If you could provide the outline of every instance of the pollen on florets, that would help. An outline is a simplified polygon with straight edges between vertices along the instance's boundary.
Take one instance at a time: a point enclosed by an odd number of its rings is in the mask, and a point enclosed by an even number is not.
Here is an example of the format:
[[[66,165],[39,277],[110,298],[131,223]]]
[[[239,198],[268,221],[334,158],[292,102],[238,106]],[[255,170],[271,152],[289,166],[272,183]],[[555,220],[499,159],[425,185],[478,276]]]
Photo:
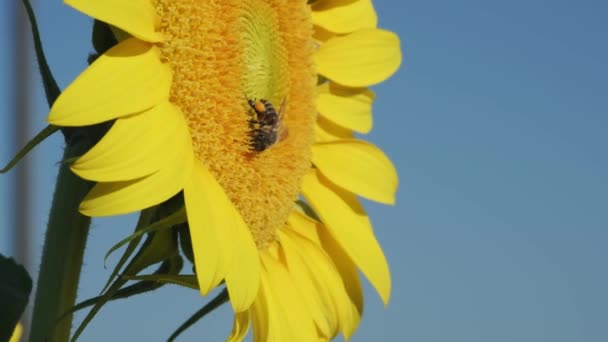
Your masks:
[[[189,125],[196,157],[206,165],[217,179],[248,225],[259,248],[263,248],[276,238],[276,229],[283,225],[298,196],[300,180],[310,166],[310,157],[316,114],[314,103],[316,77],[312,63],[313,46],[309,7],[305,2],[284,0],[219,0],[211,1],[183,0],[154,0],[161,21],[160,28],[166,38],[161,48],[163,60],[171,66],[174,75],[169,99],[181,109]],[[284,140],[259,153],[250,150],[252,108],[247,103],[248,98],[266,99],[276,105],[286,98],[285,115],[282,122],[289,130],[289,136]]]

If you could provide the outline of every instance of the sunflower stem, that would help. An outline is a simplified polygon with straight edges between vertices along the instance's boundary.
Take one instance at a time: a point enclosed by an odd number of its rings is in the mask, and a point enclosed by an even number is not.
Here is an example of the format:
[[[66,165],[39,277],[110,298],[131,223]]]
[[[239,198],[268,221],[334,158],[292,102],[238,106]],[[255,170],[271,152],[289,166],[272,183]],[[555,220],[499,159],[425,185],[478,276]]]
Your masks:
[[[47,341],[52,342],[68,342],[72,323],[72,314],[68,315],[58,322],[58,318],[73,307],[75,303],[83,257],[89,230],[90,218],[80,214],[78,210],[79,204],[91,187],[91,183],[79,178],[70,171],[69,165],[62,163],[59,170],[46,233],[37,286],[30,339],[31,342]],[[84,138],[77,143],[67,146],[64,152],[64,159],[82,155],[90,145]]]

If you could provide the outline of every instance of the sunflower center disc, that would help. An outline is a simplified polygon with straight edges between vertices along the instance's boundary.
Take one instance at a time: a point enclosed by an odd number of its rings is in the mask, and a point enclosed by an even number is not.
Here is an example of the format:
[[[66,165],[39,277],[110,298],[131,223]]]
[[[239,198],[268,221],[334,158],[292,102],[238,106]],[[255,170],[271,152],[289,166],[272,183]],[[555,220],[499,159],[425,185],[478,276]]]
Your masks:
[[[264,248],[276,238],[276,230],[284,223],[298,196],[301,178],[311,166],[310,157],[316,114],[314,103],[316,78],[312,58],[314,50],[309,9],[305,1],[281,0],[217,0],[213,1],[185,0],[154,0],[156,8],[161,19],[160,28],[166,39],[161,48],[163,60],[171,66],[173,73],[170,100],[183,111],[189,126],[196,155],[209,169],[217,179],[248,225],[259,249]],[[246,100],[255,98],[268,100],[278,112],[284,99],[285,107],[281,126],[288,131],[287,137],[261,152],[251,150],[252,128],[249,121],[255,115]]]

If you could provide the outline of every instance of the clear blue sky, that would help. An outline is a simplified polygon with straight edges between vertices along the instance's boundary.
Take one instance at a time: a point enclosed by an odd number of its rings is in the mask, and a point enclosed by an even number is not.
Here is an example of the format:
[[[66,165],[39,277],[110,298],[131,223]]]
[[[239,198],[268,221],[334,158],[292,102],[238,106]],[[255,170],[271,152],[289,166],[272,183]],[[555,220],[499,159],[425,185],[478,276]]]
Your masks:
[[[368,285],[365,317],[353,341],[539,342],[608,342],[608,277],[605,266],[608,259],[608,106],[607,102],[608,56],[608,4],[604,1],[471,1],[411,1],[375,1],[381,25],[400,34],[405,57],[403,67],[391,80],[375,88],[378,94],[374,112],[374,132],[368,138],[386,151],[398,168],[401,182],[396,208],[365,203],[391,266],[394,286],[391,303],[386,310]],[[161,341],[203,303],[195,292],[169,286],[155,293],[107,305],[90,325],[82,341],[137,340]],[[90,20],[55,0],[35,1],[49,62],[62,88],[86,66],[86,58],[91,49],[89,42]],[[80,294],[82,299],[97,294],[110,271],[103,268],[102,255],[115,242],[129,233],[134,222],[132,218],[94,220]],[[39,253],[61,147],[59,136],[44,143],[30,158],[38,175],[31,182],[36,190],[32,211],[37,235],[32,247]],[[181,341],[221,340],[230,330],[230,311],[225,308],[184,335]],[[15,253],[8,241],[12,210],[11,175],[0,177],[0,252]],[[11,61],[4,52],[0,54],[0,119],[7,123],[11,118],[6,101],[12,82],[6,79]],[[32,113],[32,133],[44,126],[45,102],[38,86]],[[12,133],[8,124],[1,125],[0,160],[5,161],[15,149],[7,145]],[[9,32],[8,5],[12,0],[0,3],[0,31]],[[9,40],[0,36],[0,49],[7,52]]]

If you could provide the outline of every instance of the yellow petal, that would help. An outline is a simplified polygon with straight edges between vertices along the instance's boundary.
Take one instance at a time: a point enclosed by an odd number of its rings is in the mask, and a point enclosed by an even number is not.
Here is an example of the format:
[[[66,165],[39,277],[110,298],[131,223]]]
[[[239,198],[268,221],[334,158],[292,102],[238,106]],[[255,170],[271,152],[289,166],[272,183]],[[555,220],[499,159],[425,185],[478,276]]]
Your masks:
[[[314,165],[332,182],[349,191],[374,201],[393,205],[395,201],[395,194],[398,184],[398,177],[396,171],[391,162],[382,151],[375,146],[360,140],[353,139],[314,144],[312,150],[312,160]]]
[[[151,0],[101,0],[65,0],[65,3],[82,12],[92,17],[117,27],[144,41],[151,42],[158,42],[162,40],[162,35],[155,30],[160,21]]]
[[[361,270],[378,292],[383,301],[387,304],[390,296],[391,284],[389,268],[384,255],[374,235],[368,218],[357,199],[353,194],[338,187],[319,174],[316,170],[312,169],[303,179],[302,188],[302,193],[330,231],[331,235],[344,249],[347,254]]]
[[[301,234],[301,232],[310,229],[309,224],[306,220],[298,220],[296,224],[303,224],[303,227],[295,227],[290,225],[284,233],[291,239],[281,239],[281,243],[284,244],[286,240],[290,245],[285,244],[285,254],[288,255],[287,250],[292,249],[298,252],[301,257],[305,262],[306,268],[309,271],[308,276],[315,286],[317,295],[322,298],[325,305],[325,310],[327,314],[334,315],[332,322],[334,322],[331,335],[324,335],[330,339],[336,334],[338,329],[344,333],[346,340],[350,338],[359,324],[361,314],[358,308],[359,304],[363,305],[363,298],[361,292],[360,303],[353,302],[349,297],[350,292],[345,289],[346,284],[331,257],[331,252],[315,242],[310,240]],[[356,270],[351,262],[356,279],[344,279],[353,282],[360,287],[359,279],[357,275]],[[325,227],[321,227],[318,231],[325,232]],[[295,280],[300,284],[303,282]],[[321,224],[317,222],[317,226]]]
[[[260,267],[259,254],[257,248],[250,231],[239,213],[233,205],[233,214],[235,225],[234,234],[231,238],[233,253],[232,263],[227,272],[225,278],[232,306],[235,312],[240,312],[248,309],[254,301],[259,289],[260,277]]]
[[[245,312],[236,313],[234,319],[232,332],[230,336],[227,340],[227,342],[240,342],[244,339],[247,334],[249,330],[250,324],[250,316],[249,311],[243,311]]]
[[[159,48],[132,38],[120,43],[101,56],[67,87],[52,106],[48,119],[49,123],[60,126],[78,126],[95,124],[116,118],[144,111],[168,100],[171,83],[171,72],[170,67],[160,61]]]
[[[169,102],[160,104],[145,112],[117,119],[113,126],[97,144],[71,166],[72,171],[84,179],[106,182],[131,180],[149,175],[159,170],[165,164],[169,154],[173,154],[178,139],[185,134],[189,134],[187,124],[181,111]]]
[[[201,293],[205,295],[218,285],[228,271],[233,257],[233,250],[231,240],[235,234],[237,225],[233,205],[228,199],[223,189],[212,174],[198,159],[194,164],[193,172],[184,190],[184,196],[195,262],[196,273]]]
[[[350,139],[354,138],[352,130],[348,129],[336,124],[322,116],[318,116],[316,121],[315,130],[315,142],[325,142],[338,140],[345,139]]]
[[[372,112],[371,114],[372,105],[375,95],[371,90],[364,88],[350,88],[341,86],[332,82],[327,82],[317,88],[318,93],[316,101],[317,110],[322,115],[337,124],[346,128],[362,133],[368,133],[372,127]]]
[[[321,242],[318,231],[318,228],[321,224],[315,220],[309,217],[305,214],[294,210],[290,214],[287,221],[288,225],[290,229],[305,237],[309,240],[320,246]]]
[[[99,183],[87,194],[80,206],[80,212],[88,216],[108,216],[128,213],[150,207],[168,199],[182,190],[192,170],[193,159],[194,159],[190,134],[183,134],[174,147],[174,153],[167,156],[166,166],[155,173],[145,177],[133,180],[117,182]]]
[[[376,84],[383,81],[392,75],[398,68],[401,62],[401,55],[399,39],[397,35],[389,31],[374,29],[363,29],[344,36],[335,37],[323,44],[314,56],[318,72],[324,76],[340,84],[352,87],[364,87]]]
[[[313,7],[312,17],[313,23],[335,33],[347,33],[366,28],[375,28],[377,25],[377,16],[372,4],[372,0],[343,1],[345,0],[329,0],[317,2]]]
[[[297,285],[282,264],[265,253],[261,253],[261,259],[266,279],[265,294],[268,299],[268,309],[271,314],[268,318],[269,324],[268,330],[270,338],[266,341],[287,341],[302,342],[315,341],[317,337],[316,329],[311,316],[309,312]]]
[[[347,340],[353,334],[361,319],[364,305],[363,291],[356,266],[344,251],[344,249],[340,246],[326,229],[319,229],[323,248],[330,256],[337,268],[351,303],[352,303],[351,321],[344,325],[343,332]]]
[[[337,34],[327,30],[317,25],[313,25],[313,39],[318,43],[323,43],[336,36],[337,36]]]
[[[316,325],[323,335],[332,338],[338,325],[338,319],[335,312],[337,308],[330,304],[331,299],[325,291],[317,289],[319,280],[317,276],[322,278],[322,274],[310,273],[304,261],[297,250],[302,247],[297,245],[296,239],[292,239],[290,235],[279,230],[278,232],[280,242],[289,274],[295,283],[299,286],[304,302],[307,306]],[[325,279],[320,280],[325,282]],[[301,239],[299,242],[305,239]]]

